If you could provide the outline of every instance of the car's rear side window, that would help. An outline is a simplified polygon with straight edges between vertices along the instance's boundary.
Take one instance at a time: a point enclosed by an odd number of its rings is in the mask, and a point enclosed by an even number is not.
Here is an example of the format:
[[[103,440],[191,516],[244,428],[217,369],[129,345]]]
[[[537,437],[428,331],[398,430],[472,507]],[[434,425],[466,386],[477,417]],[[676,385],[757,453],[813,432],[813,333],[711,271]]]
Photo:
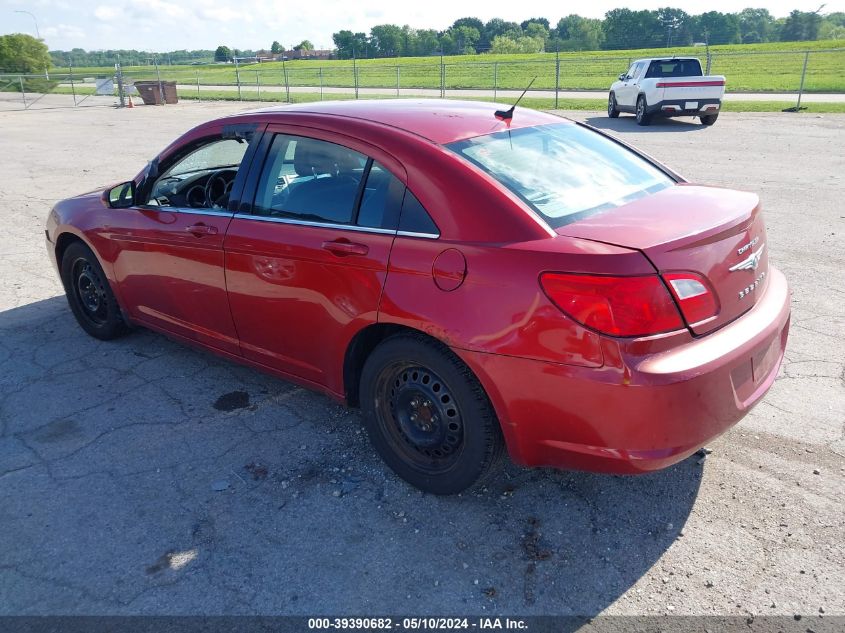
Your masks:
[[[409,233],[429,237],[439,236],[439,229],[421,203],[411,191],[406,189],[402,206],[399,227],[399,232]]]
[[[402,193],[404,187],[400,181],[382,165],[376,161],[372,161],[362,193],[356,221],[357,225],[362,227],[395,229]]]
[[[481,168],[527,203],[552,227],[556,228],[592,214],[608,210],[673,185],[674,181],[660,169],[634,152],[594,131],[568,122],[506,131],[472,138],[447,145],[450,149]]]

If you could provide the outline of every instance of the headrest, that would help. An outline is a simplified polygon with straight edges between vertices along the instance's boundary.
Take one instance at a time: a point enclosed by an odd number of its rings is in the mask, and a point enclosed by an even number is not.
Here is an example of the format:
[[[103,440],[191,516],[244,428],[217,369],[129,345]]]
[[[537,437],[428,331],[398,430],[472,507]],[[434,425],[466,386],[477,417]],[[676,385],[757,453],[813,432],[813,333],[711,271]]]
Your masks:
[[[325,142],[307,139],[298,139],[295,149],[294,160],[294,169],[299,176],[310,176],[327,174],[334,175],[341,173],[351,173],[361,164],[353,152],[341,146]]]

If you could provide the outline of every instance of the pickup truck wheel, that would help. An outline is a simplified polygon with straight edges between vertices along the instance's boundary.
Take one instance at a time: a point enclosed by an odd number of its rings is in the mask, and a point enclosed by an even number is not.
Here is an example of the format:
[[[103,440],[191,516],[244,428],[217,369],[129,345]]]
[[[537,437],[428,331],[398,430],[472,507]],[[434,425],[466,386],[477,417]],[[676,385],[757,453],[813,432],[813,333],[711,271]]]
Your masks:
[[[700,116],[701,123],[706,126],[712,126],[716,121],[718,117],[718,112],[717,114]]]
[[[646,111],[646,100],[644,95],[640,95],[637,100],[636,109],[636,120],[637,124],[641,126],[645,126],[649,125],[651,117]]]
[[[396,474],[423,491],[440,495],[455,494],[472,486],[492,473],[504,450],[504,444],[497,417],[485,392],[468,367],[449,349],[435,341],[419,335],[403,334],[386,339],[367,358],[361,376],[360,390],[365,426],[372,443],[384,461]]]
[[[610,93],[608,98],[607,111],[608,117],[613,118],[618,118],[619,114],[619,111],[616,107],[615,95],[612,93]]]

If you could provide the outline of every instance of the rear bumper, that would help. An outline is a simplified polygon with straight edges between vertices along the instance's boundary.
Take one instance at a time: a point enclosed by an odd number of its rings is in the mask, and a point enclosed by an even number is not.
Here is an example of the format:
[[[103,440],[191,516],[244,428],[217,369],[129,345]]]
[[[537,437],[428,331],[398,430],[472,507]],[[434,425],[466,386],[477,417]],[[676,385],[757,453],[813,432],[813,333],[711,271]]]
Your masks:
[[[721,99],[698,99],[664,100],[652,105],[648,105],[646,109],[649,114],[668,117],[681,116],[695,116],[710,115],[718,113],[721,108]],[[687,106],[695,103],[694,107],[688,108]]]
[[[685,341],[662,352],[636,355],[643,343],[611,341],[604,368],[583,368],[511,357],[457,350],[483,383],[498,414],[512,459],[520,464],[619,473],[640,473],[660,469],[682,460],[738,422],[760,400],[775,380],[787,340],[790,318],[790,294],[785,277],[773,267],[765,294],[749,312],[716,332],[700,338],[685,336]]]

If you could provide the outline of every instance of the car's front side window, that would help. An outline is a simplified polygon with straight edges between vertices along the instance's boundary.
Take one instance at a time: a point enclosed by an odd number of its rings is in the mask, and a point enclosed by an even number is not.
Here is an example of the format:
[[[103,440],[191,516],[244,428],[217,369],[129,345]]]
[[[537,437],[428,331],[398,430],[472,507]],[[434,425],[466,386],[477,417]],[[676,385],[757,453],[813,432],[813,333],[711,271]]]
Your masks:
[[[616,207],[674,184],[673,180],[661,170],[629,149],[589,129],[574,124],[562,123],[520,129],[481,136],[450,144],[450,149],[479,167],[517,195],[539,214],[551,227],[559,227],[580,218]]]
[[[224,208],[228,201],[228,196],[240,165],[248,147],[248,142],[242,138],[222,138],[218,136],[200,142],[195,148],[176,160],[156,180],[152,186],[146,204],[156,206],[216,209]]]

